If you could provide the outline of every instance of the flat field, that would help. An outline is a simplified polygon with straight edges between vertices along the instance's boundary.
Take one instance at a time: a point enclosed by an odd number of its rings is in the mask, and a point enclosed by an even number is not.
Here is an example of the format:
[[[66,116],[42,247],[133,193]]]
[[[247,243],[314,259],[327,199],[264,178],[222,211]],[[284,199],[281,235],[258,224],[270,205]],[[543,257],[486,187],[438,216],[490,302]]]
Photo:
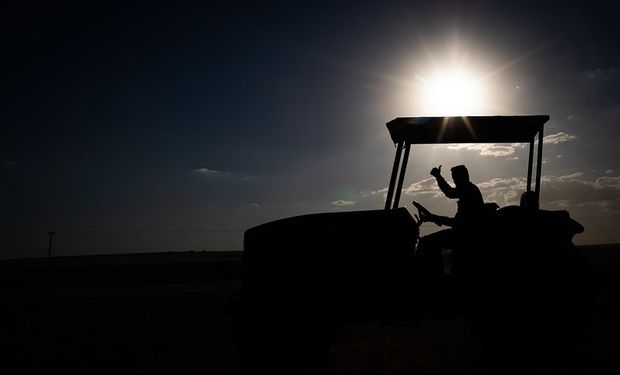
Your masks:
[[[15,373],[38,372],[56,374],[129,373],[236,374],[241,372],[240,358],[235,348],[234,325],[229,309],[231,299],[241,292],[242,252],[191,252],[73,257],[1,261],[0,266],[1,315],[0,348],[3,368]],[[422,321],[394,323],[368,322],[346,326],[314,373],[327,374],[468,374],[485,373],[487,359],[460,319],[439,320],[427,319]],[[532,369],[532,373],[552,371],[558,373],[601,374],[620,373],[620,245],[581,246],[594,275],[596,295],[592,322],[586,336],[569,357],[544,369]]]

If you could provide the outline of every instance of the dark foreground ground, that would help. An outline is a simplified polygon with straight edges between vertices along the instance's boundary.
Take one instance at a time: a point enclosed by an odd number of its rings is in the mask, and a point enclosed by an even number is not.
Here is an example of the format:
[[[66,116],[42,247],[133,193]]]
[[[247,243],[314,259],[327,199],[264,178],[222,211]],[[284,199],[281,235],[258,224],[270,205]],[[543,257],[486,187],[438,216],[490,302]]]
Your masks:
[[[0,261],[1,320],[0,343],[0,367],[3,373],[63,373],[67,374],[122,373],[236,374],[240,372],[240,360],[235,348],[232,319],[229,313],[229,298],[239,294],[242,256],[237,252],[217,253],[213,252],[99,256]],[[315,372],[322,374],[481,374],[490,361],[460,319],[435,320],[426,319],[418,322],[351,324],[344,329]],[[527,372],[534,373],[620,374],[620,245],[582,247],[594,273],[596,292],[593,320],[586,336],[571,354],[549,366]],[[514,365],[506,362],[507,369]]]

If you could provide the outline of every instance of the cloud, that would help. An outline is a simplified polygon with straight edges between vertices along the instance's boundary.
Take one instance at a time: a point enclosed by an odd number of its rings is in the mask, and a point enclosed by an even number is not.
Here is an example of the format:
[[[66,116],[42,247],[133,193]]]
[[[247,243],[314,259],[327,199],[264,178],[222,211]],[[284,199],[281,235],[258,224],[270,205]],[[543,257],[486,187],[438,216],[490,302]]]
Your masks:
[[[558,180],[564,182],[579,182],[583,180],[578,179],[583,176],[583,172],[577,172],[572,174],[560,176],[559,177],[553,176],[547,176],[543,178],[543,182],[547,181],[551,181]]]
[[[544,175],[541,179],[541,208],[548,210],[568,210],[574,217],[620,217],[620,176],[612,175],[613,171],[607,171],[599,176],[588,177],[583,173],[578,171],[573,173],[558,175]],[[495,202],[501,207],[519,204],[521,195],[525,192],[527,181],[525,177],[508,177],[506,178],[495,178],[477,183],[485,202]],[[454,214],[455,202],[446,198],[439,189],[434,179],[428,178],[414,183],[403,189],[403,196],[407,196],[423,201],[428,208],[449,216]],[[385,198],[387,188],[361,192],[359,200],[355,203],[356,207],[376,207],[380,204],[379,197]]]
[[[416,182],[412,184],[408,187],[404,189],[404,193],[408,195],[412,195],[428,193],[438,194],[440,191],[438,187],[434,178],[429,178]]]
[[[365,190],[360,192],[360,196],[365,198],[370,196],[374,196],[380,194],[386,195],[388,188],[387,187],[380,189],[376,190],[366,191]]]
[[[525,189],[526,185],[526,179],[521,177],[511,177],[509,178],[495,178],[488,181],[477,184],[481,191],[488,191],[506,188]]]
[[[445,146],[450,150],[460,150],[477,151],[480,156],[491,156],[495,157],[508,156],[514,154],[516,149],[525,147],[525,145],[520,143],[502,144],[486,143],[488,144],[452,144]]]
[[[596,206],[604,212],[620,212],[620,176],[603,176],[593,179],[586,179],[581,171],[570,174],[558,176],[552,175],[542,176],[542,203],[546,205],[547,209],[564,209],[571,207]],[[518,204],[520,195],[526,190],[526,179],[522,177],[513,177],[509,178],[497,178],[477,184],[481,191],[485,201],[497,203],[501,206]]]
[[[615,68],[595,68],[586,70],[582,73],[583,77],[587,80],[594,81],[608,81],[612,80],[620,75],[620,71]]]
[[[611,212],[620,213],[620,176],[605,176],[599,177],[593,180],[584,179],[582,173],[574,173],[574,174],[563,176],[548,176],[543,179],[543,193],[552,204],[559,202],[568,202],[572,206],[580,207],[587,206],[596,206],[604,212]]]
[[[608,188],[620,191],[620,176],[602,176],[604,177],[599,177],[594,184],[595,188],[602,189]]]
[[[526,189],[526,179],[523,177],[512,177],[508,178],[496,178],[483,182],[477,184],[484,198],[485,202],[494,202],[501,206],[513,205],[518,204],[520,196]]]
[[[333,205],[341,207],[346,206],[351,206],[355,204],[355,201],[345,200],[337,200],[330,203]]]
[[[4,162],[6,168],[13,168],[17,167],[21,165],[22,164],[16,161],[10,160],[5,160],[5,164]]]
[[[577,139],[578,137],[568,134],[564,132],[559,132],[559,133],[548,135],[544,137],[543,138],[543,144],[557,144],[567,142],[574,139]]]
[[[214,170],[206,168],[199,168],[194,170],[195,173],[205,176],[222,176],[230,174],[227,172]]]
[[[451,144],[444,146],[436,146],[436,148],[446,147],[449,150],[459,150],[476,151],[481,156],[503,157],[513,155],[517,149],[523,148],[527,145],[523,143],[513,143],[505,144],[485,143],[484,144],[478,143],[474,144],[467,143],[463,144]],[[543,138],[543,143],[548,144],[557,144],[569,141],[577,138],[576,136],[563,132],[549,135]]]
[[[620,212],[620,176],[612,176],[608,174],[594,179],[586,179],[581,171],[575,173],[557,176],[553,175],[542,176],[542,198],[548,209],[564,209],[568,207],[595,206],[606,212]],[[496,178],[476,184],[481,191],[485,202],[494,202],[501,206],[518,205],[521,194],[525,191],[527,182],[525,177],[510,177],[506,178]],[[427,179],[415,183],[404,190],[405,194],[415,195],[420,194],[433,194],[433,198],[443,199],[443,195],[437,187],[433,179]]]

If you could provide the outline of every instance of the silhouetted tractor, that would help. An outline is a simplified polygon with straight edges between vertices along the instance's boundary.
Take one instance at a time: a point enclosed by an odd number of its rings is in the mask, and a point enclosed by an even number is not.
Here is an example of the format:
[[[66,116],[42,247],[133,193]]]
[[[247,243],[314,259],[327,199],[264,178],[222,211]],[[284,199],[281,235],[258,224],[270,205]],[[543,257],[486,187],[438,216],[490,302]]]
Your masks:
[[[246,368],[293,371],[312,362],[326,350],[344,325],[361,321],[383,321],[388,322],[429,318],[463,317],[481,343],[491,348],[561,349],[572,343],[584,332],[589,320],[591,286],[588,265],[571,239],[584,228],[569,217],[567,211],[546,211],[531,207],[537,206],[541,182],[543,126],[549,116],[487,116],[481,117],[441,117],[397,118],[387,124],[396,152],[384,209],[378,210],[313,214],[282,219],[254,227],[246,231],[244,241],[242,291],[234,312],[238,325],[238,342]],[[464,228],[461,242],[452,252],[452,272],[440,282],[427,280],[414,254],[419,234],[419,222],[399,203],[411,144],[482,143],[517,143],[530,143],[526,192],[530,207],[510,206],[492,210],[469,228]],[[537,156],[534,191],[532,185],[535,144]]]

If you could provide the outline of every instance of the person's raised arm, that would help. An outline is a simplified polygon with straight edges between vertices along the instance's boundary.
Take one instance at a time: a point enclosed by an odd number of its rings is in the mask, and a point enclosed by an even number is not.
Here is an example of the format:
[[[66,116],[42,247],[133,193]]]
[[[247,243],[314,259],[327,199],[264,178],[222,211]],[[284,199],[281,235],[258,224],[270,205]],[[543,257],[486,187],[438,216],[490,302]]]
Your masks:
[[[458,194],[457,190],[448,184],[445,180],[441,174],[441,165],[438,167],[434,167],[430,172],[431,175],[436,178],[437,183],[440,189],[448,198],[453,199],[458,198]]]

